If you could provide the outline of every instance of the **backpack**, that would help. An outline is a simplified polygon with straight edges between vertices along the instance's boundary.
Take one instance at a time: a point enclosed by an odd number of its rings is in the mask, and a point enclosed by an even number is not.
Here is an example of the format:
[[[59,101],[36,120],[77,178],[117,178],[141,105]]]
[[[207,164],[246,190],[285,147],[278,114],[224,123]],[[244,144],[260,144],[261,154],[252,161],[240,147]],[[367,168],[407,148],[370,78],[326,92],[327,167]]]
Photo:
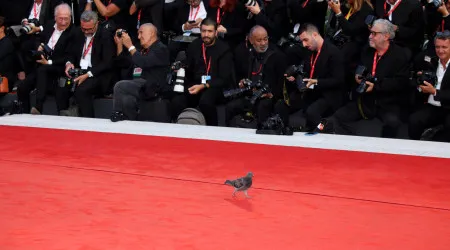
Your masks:
[[[206,125],[206,122],[204,117],[202,113],[198,110],[194,108],[185,108],[178,117],[176,123],[179,124],[198,125]]]

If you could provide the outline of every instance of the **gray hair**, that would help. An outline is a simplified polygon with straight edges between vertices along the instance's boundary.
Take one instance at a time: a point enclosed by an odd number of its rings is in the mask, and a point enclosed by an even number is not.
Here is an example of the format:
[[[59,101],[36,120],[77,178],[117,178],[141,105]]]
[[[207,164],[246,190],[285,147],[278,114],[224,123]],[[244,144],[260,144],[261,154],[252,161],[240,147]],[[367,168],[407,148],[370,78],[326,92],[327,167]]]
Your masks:
[[[267,31],[264,27],[259,25],[257,25],[253,26],[250,30],[249,35],[250,38],[254,33],[255,31],[259,29],[263,29],[267,34]]]
[[[395,34],[394,25],[389,21],[385,19],[378,19],[373,23],[372,27],[376,25],[378,25],[381,27],[381,31],[380,32],[384,33],[389,35],[389,37],[391,40],[395,38]]]
[[[148,27],[151,31],[152,29],[157,37],[158,35],[158,30],[156,26],[151,23],[145,23],[140,26],[141,27]]]
[[[66,3],[63,3],[58,5],[55,7],[54,14],[55,18],[56,17],[58,13],[59,12],[64,9],[68,11],[71,17],[72,13],[72,10],[70,6]]]
[[[87,10],[83,12],[80,19],[82,20],[80,21],[87,22],[94,21],[94,23],[97,23],[98,20],[98,16],[96,12],[89,10]]]

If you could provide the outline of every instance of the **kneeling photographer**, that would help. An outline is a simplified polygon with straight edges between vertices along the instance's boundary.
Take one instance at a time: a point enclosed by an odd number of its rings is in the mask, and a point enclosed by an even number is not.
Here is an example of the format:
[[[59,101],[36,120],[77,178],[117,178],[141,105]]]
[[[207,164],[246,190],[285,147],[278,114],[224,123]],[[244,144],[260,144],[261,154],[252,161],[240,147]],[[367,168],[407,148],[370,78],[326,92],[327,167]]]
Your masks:
[[[416,140],[421,139],[422,136],[425,136],[424,131],[432,127],[443,124],[445,140],[450,142],[450,75],[447,71],[450,61],[450,31],[437,32],[434,42],[435,52],[434,56],[423,56],[423,63],[421,69],[417,74],[416,83],[424,101],[422,106],[414,113],[409,117],[409,126],[408,130],[410,138]],[[427,135],[428,139],[432,139],[433,135]]]
[[[227,126],[231,126],[230,122],[235,116],[240,115],[246,112],[255,114],[257,119],[258,124],[264,122],[272,113],[276,102],[283,99],[283,89],[284,79],[283,75],[286,67],[286,62],[285,55],[274,46],[269,46],[267,31],[261,26],[255,26],[250,30],[249,37],[251,47],[248,53],[248,62],[246,65],[244,60],[239,64],[240,68],[237,68],[238,78],[242,79],[239,83],[239,89],[227,91],[223,95],[233,97],[235,94],[242,93],[246,96],[230,101],[226,106],[226,120]],[[246,117],[251,121],[250,117]]]
[[[355,79],[358,85],[355,91],[359,93],[354,100],[338,110],[335,113],[330,119],[337,134],[352,134],[355,133],[348,123],[364,119],[372,119],[376,117],[383,121],[382,137],[393,138],[397,136],[398,129],[401,124],[401,114],[405,113],[405,109],[408,102],[409,90],[408,86],[409,72],[409,62],[411,55],[409,50],[401,47],[392,42],[395,36],[394,25],[387,20],[383,19],[377,19],[371,28],[369,39],[369,46],[362,52],[361,63],[355,75]]]
[[[140,26],[138,33],[138,38],[140,42],[141,51],[138,51],[131,41],[129,35],[122,30],[118,30],[114,38],[117,46],[118,59],[125,62],[131,70],[130,74],[132,79],[128,80],[122,80],[116,83],[114,87],[113,98],[113,113],[110,120],[114,122],[124,120],[136,120],[138,113],[140,100],[155,100],[159,97],[168,97],[171,91],[169,86],[166,81],[169,65],[169,52],[167,47],[158,39],[157,33],[157,29],[153,24],[147,23]]]
[[[37,63],[37,67],[33,67],[34,70],[27,76],[26,80],[19,85],[17,91],[18,100],[22,103],[23,112],[34,114],[41,114],[43,111],[43,106],[48,89],[54,89],[55,85],[54,83],[57,78],[64,75],[65,54],[70,42],[72,42],[73,35],[71,21],[71,9],[69,5],[65,4],[60,4],[55,9],[55,22],[51,22],[45,25],[43,32],[39,35],[38,44],[35,50],[29,51],[29,56]],[[30,94],[36,87],[36,102],[31,108],[30,101]]]

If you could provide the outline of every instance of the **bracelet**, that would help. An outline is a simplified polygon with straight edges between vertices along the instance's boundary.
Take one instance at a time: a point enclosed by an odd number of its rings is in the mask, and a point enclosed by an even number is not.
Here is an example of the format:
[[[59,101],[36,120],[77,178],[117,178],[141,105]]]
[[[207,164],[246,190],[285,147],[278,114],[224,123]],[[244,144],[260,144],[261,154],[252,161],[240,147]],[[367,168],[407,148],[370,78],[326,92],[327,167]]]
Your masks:
[[[135,46],[131,46],[128,50],[130,52],[135,49],[136,49]]]

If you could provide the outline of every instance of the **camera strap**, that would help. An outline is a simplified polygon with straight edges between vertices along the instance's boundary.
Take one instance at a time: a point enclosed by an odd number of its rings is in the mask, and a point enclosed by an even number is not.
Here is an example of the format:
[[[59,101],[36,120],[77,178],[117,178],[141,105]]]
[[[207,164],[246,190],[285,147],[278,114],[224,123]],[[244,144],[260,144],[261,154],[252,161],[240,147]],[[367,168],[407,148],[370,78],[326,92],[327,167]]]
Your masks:
[[[306,0],[302,5],[302,8],[305,8],[309,1],[310,0]]]
[[[205,45],[206,44],[202,43],[202,47],[203,57],[205,65],[206,70],[206,74],[208,77],[211,65],[211,56],[209,59],[209,63],[207,63],[206,54],[206,50]]]
[[[218,8],[217,10],[217,14],[216,21],[218,25],[221,25],[221,22],[223,17],[225,13],[225,12],[224,10],[221,14],[221,8]]]
[[[346,21],[347,20],[353,15],[353,8],[351,7],[349,11],[345,17]]]
[[[375,50],[373,61],[372,70],[372,75],[374,78],[376,71],[377,65],[379,61],[382,57],[383,56],[378,56],[378,54]]]
[[[249,58],[249,72],[248,77],[254,77],[261,74],[262,76],[262,72],[265,65],[270,56],[276,52],[273,50],[267,50],[265,53],[263,60],[260,63],[260,65],[257,71],[253,71],[253,63],[255,58],[257,58],[254,55],[250,57]]]
[[[389,11],[388,13],[387,10],[387,2],[384,3],[384,17],[387,18],[392,14],[399,5],[400,4],[402,0],[398,0],[395,4],[396,5],[392,6],[390,10]]]
[[[195,16],[193,13],[194,9],[191,5],[190,11],[189,18],[189,20],[191,20],[195,21],[198,14],[201,6],[199,5],[196,9]]]
[[[39,14],[40,16],[41,8],[38,13],[37,9],[37,5],[39,5],[35,2],[34,1],[33,8],[33,14],[35,19],[39,19]],[[40,6],[41,6],[42,9],[42,1]]]
[[[83,60],[91,49],[93,44],[94,38],[94,36],[93,36],[90,41],[88,45],[87,43],[87,46],[84,46],[84,49],[82,58]]]
[[[315,57],[314,62],[313,59],[313,55],[311,55],[310,62],[311,69],[310,72],[310,79],[312,79],[314,74],[315,68],[315,66],[321,52],[321,49],[320,49]]]

